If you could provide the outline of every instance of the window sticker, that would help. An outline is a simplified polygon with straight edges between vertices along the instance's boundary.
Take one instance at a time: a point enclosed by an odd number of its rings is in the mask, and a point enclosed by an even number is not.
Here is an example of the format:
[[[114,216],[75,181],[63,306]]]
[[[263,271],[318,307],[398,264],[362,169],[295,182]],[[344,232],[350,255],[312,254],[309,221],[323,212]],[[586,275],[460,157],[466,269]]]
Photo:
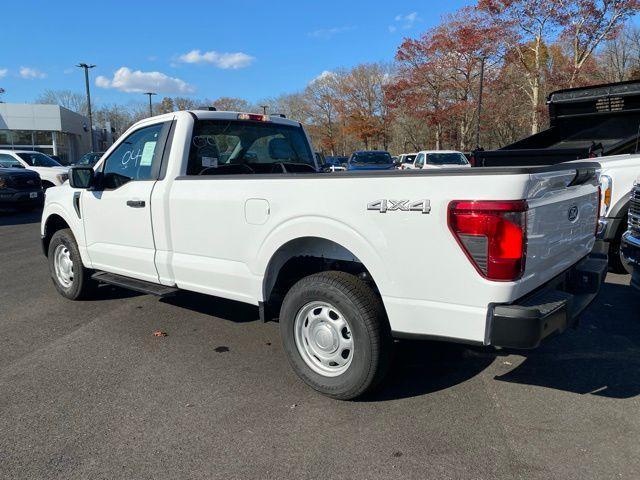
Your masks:
[[[148,166],[152,165],[154,150],[155,150],[156,142],[155,141],[151,142],[146,142],[143,150],[139,165],[142,166]]]
[[[217,168],[218,166],[218,159],[217,157],[213,157],[203,156],[202,159],[202,166],[204,167],[208,167]]]

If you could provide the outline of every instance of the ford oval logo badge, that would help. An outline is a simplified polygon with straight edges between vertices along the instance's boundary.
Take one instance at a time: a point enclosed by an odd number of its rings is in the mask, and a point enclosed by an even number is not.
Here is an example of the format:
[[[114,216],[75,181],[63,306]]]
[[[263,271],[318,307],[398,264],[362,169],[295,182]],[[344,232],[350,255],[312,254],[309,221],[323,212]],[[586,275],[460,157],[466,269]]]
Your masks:
[[[574,204],[568,211],[568,217],[569,221],[574,222],[578,217],[579,211],[577,206],[575,205]]]

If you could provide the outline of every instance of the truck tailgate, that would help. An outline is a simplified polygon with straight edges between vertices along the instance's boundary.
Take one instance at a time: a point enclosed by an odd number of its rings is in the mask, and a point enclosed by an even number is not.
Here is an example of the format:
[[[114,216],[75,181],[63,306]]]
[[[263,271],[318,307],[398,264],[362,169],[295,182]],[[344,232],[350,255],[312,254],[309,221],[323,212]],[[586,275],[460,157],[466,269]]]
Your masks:
[[[529,208],[527,215],[527,247],[525,273],[523,279],[529,288],[542,283],[564,271],[590,252],[594,246],[599,203],[599,191],[597,175],[594,168],[582,169],[578,166],[575,170],[562,170],[531,174],[527,197]]]

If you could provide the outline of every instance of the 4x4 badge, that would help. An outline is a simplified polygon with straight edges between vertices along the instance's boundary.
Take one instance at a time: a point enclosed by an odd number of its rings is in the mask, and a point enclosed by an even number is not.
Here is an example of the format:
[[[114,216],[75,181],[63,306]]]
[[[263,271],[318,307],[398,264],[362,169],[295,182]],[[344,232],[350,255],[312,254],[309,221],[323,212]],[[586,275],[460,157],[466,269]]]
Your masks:
[[[430,205],[430,200],[417,200],[419,201],[383,199],[371,202],[367,204],[367,210],[377,211],[381,213],[385,213],[389,211],[417,211],[426,214],[430,213],[431,208]]]

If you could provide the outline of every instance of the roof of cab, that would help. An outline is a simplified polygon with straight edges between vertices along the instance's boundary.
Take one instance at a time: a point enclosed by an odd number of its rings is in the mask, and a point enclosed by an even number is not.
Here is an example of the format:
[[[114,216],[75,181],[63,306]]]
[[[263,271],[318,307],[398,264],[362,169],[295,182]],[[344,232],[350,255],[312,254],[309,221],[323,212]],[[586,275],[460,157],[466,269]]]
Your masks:
[[[198,119],[207,119],[236,120],[245,121],[237,117],[242,114],[259,115],[263,115],[249,112],[229,111],[220,111],[198,110],[190,110],[189,112],[193,113]],[[281,124],[295,126],[301,126],[300,122],[282,117],[279,115],[273,115],[267,114],[268,120],[266,121]]]

